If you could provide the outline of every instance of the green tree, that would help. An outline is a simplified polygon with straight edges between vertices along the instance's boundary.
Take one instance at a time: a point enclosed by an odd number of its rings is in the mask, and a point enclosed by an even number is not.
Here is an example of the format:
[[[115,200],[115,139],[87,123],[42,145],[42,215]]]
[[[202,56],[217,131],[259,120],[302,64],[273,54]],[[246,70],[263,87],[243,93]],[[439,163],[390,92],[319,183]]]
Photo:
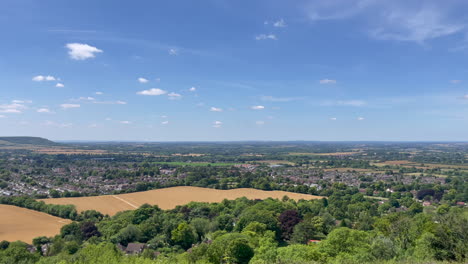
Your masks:
[[[182,222],[171,233],[172,234],[171,238],[174,242],[175,244],[179,245],[183,248],[186,249],[191,248],[192,244],[196,242],[196,236],[195,232],[191,226],[185,222]]]
[[[243,264],[247,264],[254,255],[254,250],[250,247],[249,242],[247,239],[239,238],[231,241],[227,246],[225,255],[228,262],[228,263]]]

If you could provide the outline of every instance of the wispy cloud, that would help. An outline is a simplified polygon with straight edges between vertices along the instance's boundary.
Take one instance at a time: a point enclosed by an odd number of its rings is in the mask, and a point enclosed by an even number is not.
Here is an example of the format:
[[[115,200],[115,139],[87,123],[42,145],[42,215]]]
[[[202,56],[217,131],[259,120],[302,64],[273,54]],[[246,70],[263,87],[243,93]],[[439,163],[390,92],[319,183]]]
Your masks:
[[[196,87],[192,87],[190,88],[189,89],[190,92],[195,92],[197,90]]]
[[[357,119],[358,121],[362,121],[366,119],[363,117],[358,117]]]
[[[332,79],[323,79],[318,82],[321,84],[336,84],[337,82],[336,80]]]
[[[259,126],[261,126],[265,124],[265,121],[256,121],[255,124]]]
[[[58,88],[63,88],[66,86],[62,83],[57,83],[56,86]]]
[[[68,53],[71,59],[76,60],[84,60],[88,59],[93,58],[95,57],[97,53],[102,53],[103,51],[93,46],[87,45],[89,44],[75,43],[69,43],[65,45],[68,50],[69,50]]]
[[[215,112],[221,112],[224,110],[222,108],[212,107],[211,106],[210,111]]]
[[[266,96],[262,96],[259,98],[263,101],[274,102],[288,102],[295,101],[303,99],[303,97],[282,97]]]
[[[63,128],[68,128],[73,126],[73,124],[71,123],[60,123],[53,121],[48,121],[50,120],[43,122],[43,125],[48,126]]]
[[[19,114],[23,112],[24,110],[28,109],[28,106],[25,104],[29,104],[33,102],[30,100],[12,100],[10,104],[0,104],[0,113],[10,113]]]
[[[119,100],[115,101],[93,101],[94,104],[101,104],[116,105],[126,105],[127,103],[127,102]]]
[[[172,55],[179,55],[179,53],[178,49],[172,48],[171,47],[168,51],[169,54]]]
[[[361,107],[367,105],[367,102],[362,100],[339,100],[337,101],[324,101],[320,104],[323,106],[344,106]]]
[[[258,34],[260,35],[256,35],[255,38],[257,40],[277,40],[277,38],[275,34]]]
[[[38,113],[51,113],[50,109],[46,108],[40,108],[36,110]]]
[[[468,5],[465,1],[425,1],[415,2],[403,0],[386,1],[374,0],[331,0],[327,1],[315,0],[310,0],[304,9],[309,19],[313,21],[328,20],[341,20],[353,18],[364,20],[366,26],[365,30],[369,32],[369,36],[378,39],[384,40],[407,41],[422,43],[428,40],[455,34],[466,30],[466,22],[463,16],[452,15]]]
[[[169,99],[172,100],[180,99],[182,97],[181,94],[175,93],[176,92],[172,92],[168,94]]]
[[[80,104],[76,104],[64,103],[66,104],[62,104],[59,106],[63,109],[69,109],[76,108],[80,108],[81,106]]]

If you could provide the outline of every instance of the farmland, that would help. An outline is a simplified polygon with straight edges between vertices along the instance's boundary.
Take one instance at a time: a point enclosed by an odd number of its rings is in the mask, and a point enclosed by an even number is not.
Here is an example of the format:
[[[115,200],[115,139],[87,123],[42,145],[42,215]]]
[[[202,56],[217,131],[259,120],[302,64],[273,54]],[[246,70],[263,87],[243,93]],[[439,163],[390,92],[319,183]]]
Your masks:
[[[13,241],[20,240],[29,243],[31,242],[33,238],[40,236],[53,236],[59,233],[61,227],[72,222],[69,220],[60,218],[44,213],[9,205],[0,205],[0,241],[3,240]]]
[[[146,203],[153,205],[157,205],[162,209],[172,209],[179,205],[183,205],[193,201],[198,202],[220,202],[224,199],[231,200],[242,197],[246,197],[249,199],[258,199],[275,198],[280,199],[285,196],[296,200],[303,199],[308,200],[322,198],[318,196],[280,191],[265,191],[247,188],[227,190],[218,190],[206,188],[183,186],[179,187],[174,187],[134,193],[115,195],[109,195],[90,197],[60,198],[54,199],[43,199],[43,201],[49,204],[60,204],[62,205],[71,204],[75,205],[78,211],[91,210],[96,210],[105,214],[113,215],[120,211],[135,209]]]

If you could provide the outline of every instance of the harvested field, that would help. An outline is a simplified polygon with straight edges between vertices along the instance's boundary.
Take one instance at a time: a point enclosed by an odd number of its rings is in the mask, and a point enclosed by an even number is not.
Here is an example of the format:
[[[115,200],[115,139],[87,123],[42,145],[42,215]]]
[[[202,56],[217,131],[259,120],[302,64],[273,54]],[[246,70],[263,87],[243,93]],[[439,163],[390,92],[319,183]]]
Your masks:
[[[220,202],[224,199],[232,200],[244,196],[250,199],[257,199],[276,198],[280,199],[286,195],[290,198],[297,200],[302,199],[318,199],[323,197],[310,195],[280,191],[265,191],[246,188],[227,190],[219,190],[207,188],[181,186],[179,187],[174,187],[127,194],[98,196],[92,197],[61,198],[49,199],[43,199],[44,202],[50,204],[71,204],[75,205],[78,211],[90,210],[93,209],[105,214],[113,215],[120,211],[128,210],[132,210],[146,203],[158,206],[163,209],[172,209],[179,205],[183,205],[193,201],[200,202]]]
[[[342,152],[324,153],[312,153],[292,152],[288,154],[290,155],[299,156],[348,156],[358,154],[361,152]]]
[[[364,172],[373,172],[375,171],[371,169],[355,168],[348,168],[344,167],[346,168],[332,168],[322,169],[325,171],[332,171],[345,172],[349,171]]]
[[[11,241],[21,240],[27,243],[31,243],[33,238],[40,236],[53,236],[59,233],[62,226],[71,222],[70,220],[52,216],[48,214],[10,205],[0,205],[0,241],[4,240]]]

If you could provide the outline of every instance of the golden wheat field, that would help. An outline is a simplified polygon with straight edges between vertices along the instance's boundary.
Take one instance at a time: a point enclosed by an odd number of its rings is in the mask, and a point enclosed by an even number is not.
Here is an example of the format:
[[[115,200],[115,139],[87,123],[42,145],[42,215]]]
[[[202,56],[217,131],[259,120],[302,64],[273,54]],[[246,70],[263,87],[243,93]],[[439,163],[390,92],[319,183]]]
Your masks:
[[[59,233],[62,226],[71,222],[70,220],[60,218],[44,213],[9,205],[0,205],[0,240],[14,241],[19,240],[29,243],[31,243],[33,238],[40,236],[53,236]]]
[[[109,195],[90,197],[63,198],[47,199],[43,199],[44,202],[50,204],[71,204],[75,205],[78,211],[91,210],[96,210],[104,214],[113,215],[120,211],[135,209],[146,203],[154,205],[158,205],[161,209],[172,209],[179,205],[183,205],[193,201],[200,202],[220,202],[224,199],[231,200],[242,197],[246,197],[249,199],[257,199],[276,198],[280,199],[286,195],[290,198],[295,200],[304,199],[318,199],[323,197],[310,195],[280,191],[265,191],[247,188],[227,190],[219,190],[207,188],[181,186],[134,193],[115,195]]]

